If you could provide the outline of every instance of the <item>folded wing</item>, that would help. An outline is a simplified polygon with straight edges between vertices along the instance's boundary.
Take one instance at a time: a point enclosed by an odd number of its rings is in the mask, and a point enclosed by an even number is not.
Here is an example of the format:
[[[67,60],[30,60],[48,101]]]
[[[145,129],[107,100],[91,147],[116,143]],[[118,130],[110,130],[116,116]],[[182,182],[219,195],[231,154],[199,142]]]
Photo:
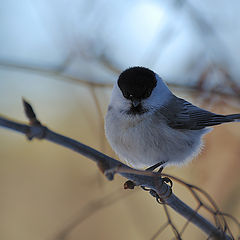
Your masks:
[[[159,113],[163,115],[167,119],[167,123],[170,127],[178,129],[182,129],[197,130],[212,126],[217,125],[228,122],[231,122],[240,119],[240,114],[222,115],[213,113],[200,108],[191,104],[183,99],[177,97],[173,95],[172,99],[166,104],[159,109]]]

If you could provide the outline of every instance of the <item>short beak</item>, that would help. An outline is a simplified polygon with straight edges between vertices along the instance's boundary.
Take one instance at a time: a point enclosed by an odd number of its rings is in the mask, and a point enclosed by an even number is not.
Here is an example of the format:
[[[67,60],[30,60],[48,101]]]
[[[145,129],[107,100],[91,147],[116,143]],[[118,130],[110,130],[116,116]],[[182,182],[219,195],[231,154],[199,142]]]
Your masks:
[[[133,99],[132,102],[133,106],[136,107],[141,103],[141,101],[137,99]]]

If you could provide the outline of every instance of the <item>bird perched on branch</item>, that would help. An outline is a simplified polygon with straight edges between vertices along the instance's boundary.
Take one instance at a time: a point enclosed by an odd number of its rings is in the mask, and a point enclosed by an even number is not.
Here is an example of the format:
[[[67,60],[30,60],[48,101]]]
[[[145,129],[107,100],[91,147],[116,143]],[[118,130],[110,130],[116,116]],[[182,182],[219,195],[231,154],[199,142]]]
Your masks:
[[[190,160],[199,153],[202,145],[202,137],[211,130],[211,126],[229,122],[239,121],[240,114],[222,115],[210,112],[193,105],[187,101],[174,95],[160,77],[148,68],[140,67],[132,67],[122,72],[119,77],[113,88],[111,99],[105,119],[105,132],[110,145],[119,157],[135,168],[142,168],[147,167],[150,171],[160,166],[160,172],[165,166],[172,165],[181,165]]]

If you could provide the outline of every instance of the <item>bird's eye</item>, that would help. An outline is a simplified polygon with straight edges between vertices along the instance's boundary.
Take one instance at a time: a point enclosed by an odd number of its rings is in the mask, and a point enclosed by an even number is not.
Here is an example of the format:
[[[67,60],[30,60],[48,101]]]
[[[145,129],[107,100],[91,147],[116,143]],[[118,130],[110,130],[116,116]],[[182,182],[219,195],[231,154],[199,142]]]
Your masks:
[[[150,89],[146,91],[144,95],[144,98],[148,98],[151,94],[152,91]]]
[[[130,99],[131,96],[130,93],[126,92],[123,92],[123,96],[127,99]]]

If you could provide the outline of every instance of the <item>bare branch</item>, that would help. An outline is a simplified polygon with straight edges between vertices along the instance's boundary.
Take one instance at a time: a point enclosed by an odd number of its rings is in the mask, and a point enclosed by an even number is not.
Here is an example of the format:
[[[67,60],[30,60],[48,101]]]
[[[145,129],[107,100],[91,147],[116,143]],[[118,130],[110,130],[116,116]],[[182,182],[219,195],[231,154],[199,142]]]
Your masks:
[[[89,84],[91,84],[98,87],[103,87],[112,86],[112,84],[110,83],[101,83],[92,81],[89,79],[84,79],[76,77],[71,75],[63,74],[58,68],[54,67],[50,68],[45,67],[28,65],[28,64],[17,63],[6,61],[2,61],[0,58],[0,67],[15,69],[21,70],[29,72],[33,72],[41,75],[45,75],[54,77],[58,77],[58,79],[70,81],[76,83],[80,84],[79,83],[89,86]]]
[[[3,60],[0,59],[0,67],[21,70],[54,77],[58,77],[59,80],[68,81],[75,82],[73,83],[79,84],[83,84],[87,86],[102,87],[111,87],[112,89],[112,85],[111,80],[107,81],[104,83],[100,83],[92,81],[89,79],[84,79],[80,78],[70,75],[62,73],[57,67],[48,68],[40,66],[34,66],[26,64],[11,62]],[[183,85],[176,83],[171,83],[167,85],[171,88],[182,90],[184,89],[193,92],[197,91],[200,95],[202,95],[206,93],[211,93],[211,98],[215,97],[215,95],[224,97],[225,100],[231,100],[232,98],[239,99],[239,93],[238,95],[234,95],[230,93],[228,93],[222,92],[217,89],[214,88],[210,90],[203,89],[200,84],[196,86],[188,85]],[[121,71],[121,69],[113,64],[108,60],[105,59],[106,64],[103,66],[108,66],[109,71],[110,69],[114,73],[119,74]],[[230,85],[232,90],[236,93],[236,89],[238,90],[239,88],[231,82],[232,83],[227,85]]]
[[[166,204],[187,219],[197,226],[209,236],[215,239],[231,239],[225,232],[218,229],[206,219],[204,218],[174,195],[171,188],[158,173],[134,169],[98,151],[75,140],[59,134],[42,125],[40,121],[37,118],[31,105],[24,100],[23,102],[26,114],[29,119],[30,123],[29,125],[19,123],[0,116],[0,126],[14,130],[27,135],[28,139],[30,140],[34,138],[43,139],[50,141],[70,149],[96,162],[99,168],[109,180],[113,180],[115,174],[118,174],[134,182],[135,186],[142,186],[151,189],[150,193],[158,199],[164,204]]]

